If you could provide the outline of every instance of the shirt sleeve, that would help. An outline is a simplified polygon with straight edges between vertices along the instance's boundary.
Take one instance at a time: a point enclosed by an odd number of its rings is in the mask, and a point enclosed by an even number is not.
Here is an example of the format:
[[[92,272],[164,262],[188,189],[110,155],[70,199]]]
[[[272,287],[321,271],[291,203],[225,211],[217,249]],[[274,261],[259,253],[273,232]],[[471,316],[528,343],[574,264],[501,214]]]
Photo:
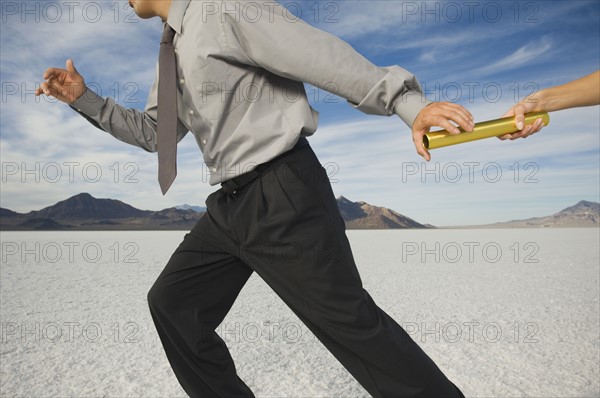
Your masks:
[[[423,94],[420,84],[412,73],[396,65],[384,67],[378,67],[357,52],[347,43],[333,35],[311,26],[302,20],[293,16],[285,7],[275,2],[252,3],[261,7],[260,18],[249,19],[240,14],[241,5],[234,0],[226,1],[230,6],[223,6],[219,17],[228,49],[238,61],[265,69],[275,74],[291,79],[306,82],[345,98],[352,107],[368,114],[391,116],[396,113],[410,128],[420,110],[430,103]]]
[[[143,111],[131,108],[126,108],[118,104],[112,98],[100,96],[87,87],[84,94],[68,105],[80,114],[94,126],[109,133],[116,138],[129,144],[140,147],[149,152],[156,152],[157,101],[158,77],[154,82],[150,90],[145,107]],[[178,118],[177,137],[178,142],[187,134],[188,130]]]

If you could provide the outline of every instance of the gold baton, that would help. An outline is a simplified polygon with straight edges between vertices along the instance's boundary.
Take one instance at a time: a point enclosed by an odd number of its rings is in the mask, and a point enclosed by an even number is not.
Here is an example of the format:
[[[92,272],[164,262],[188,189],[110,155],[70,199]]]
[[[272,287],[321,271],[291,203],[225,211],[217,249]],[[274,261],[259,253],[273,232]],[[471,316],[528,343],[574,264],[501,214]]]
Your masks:
[[[424,135],[423,139],[424,145],[426,149],[434,149],[447,146],[498,136],[519,131],[514,122],[514,116],[507,117],[483,122],[475,123],[473,131],[467,132],[460,128],[460,134],[451,134],[446,130],[430,132]],[[525,114],[525,120],[524,125],[529,125],[534,123],[538,118],[542,118],[543,125],[549,125],[549,116],[547,112],[535,112]]]

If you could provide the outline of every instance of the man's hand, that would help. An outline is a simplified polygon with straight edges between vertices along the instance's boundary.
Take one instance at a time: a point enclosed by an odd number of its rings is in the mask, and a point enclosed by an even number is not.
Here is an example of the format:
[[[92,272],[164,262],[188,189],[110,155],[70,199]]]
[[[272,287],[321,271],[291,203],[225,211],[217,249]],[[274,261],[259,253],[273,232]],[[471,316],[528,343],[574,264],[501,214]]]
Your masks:
[[[452,134],[457,134],[461,131],[453,124],[450,121],[454,122],[465,131],[472,131],[474,126],[474,119],[471,113],[465,108],[457,104],[446,102],[435,102],[428,105],[420,111],[415,120],[412,127],[412,138],[418,154],[429,161],[431,157],[428,151],[424,146],[423,141],[423,136],[428,133],[431,127],[436,126],[443,128]]]
[[[506,134],[498,137],[499,139],[504,140],[508,139],[513,140],[519,138],[526,138],[531,135],[540,131],[543,126],[544,126],[541,118],[537,119],[532,125],[524,125],[525,118],[524,114],[532,112],[541,111],[538,105],[538,101],[531,96],[526,98],[509,109],[502,117],[515,116],[515,124],[519,131],[511,134]]]
[[[75,68],[72,60],[68,59],[66,62],[66,69],[54,68],[49,68],[44,72],[43,77],[46,81],[42,83],[38,89],[36,89],[35,94],[37,96],[41,95],[42,93],[48,96],[52,96],[63,102],[70,104],[82,95],[85,91],[86,87],[83,77],[79,74]]]

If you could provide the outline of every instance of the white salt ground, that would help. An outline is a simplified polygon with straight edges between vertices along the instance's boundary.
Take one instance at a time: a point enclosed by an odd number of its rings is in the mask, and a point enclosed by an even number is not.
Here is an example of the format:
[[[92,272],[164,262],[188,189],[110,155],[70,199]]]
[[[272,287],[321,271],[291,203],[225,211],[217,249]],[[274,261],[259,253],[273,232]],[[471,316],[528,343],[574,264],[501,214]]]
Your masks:
[[[600,397],[599,313],[600,237],[597,228],[578,229],[420,230],[347,231],[364,285],[377,304],[401,324],[468,397]],[[185,232],[3,232],[0,275],[0,397],[186,397],[168,363],[147,308],[146,294]],[[347,372],[255,273],[250,279],[218,331],[229,346],[239,374],[258,397],[366,397],[370,396]]]

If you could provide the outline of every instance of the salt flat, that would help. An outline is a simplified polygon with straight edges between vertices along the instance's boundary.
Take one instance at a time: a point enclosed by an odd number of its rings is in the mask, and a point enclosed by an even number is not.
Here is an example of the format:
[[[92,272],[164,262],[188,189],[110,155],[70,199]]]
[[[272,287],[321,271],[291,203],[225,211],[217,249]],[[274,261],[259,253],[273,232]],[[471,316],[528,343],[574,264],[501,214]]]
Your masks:
[[[379,306],[400,323],[468,397],[600,397],[599,317],[600,237],[598,228],[575,229],[427,230],[347,231],[364,285]],[[147,308],[146,294],[186,231],[162,232],[2,232],[2,246],[0,274],[0,395],[8,397],[186,397],[169,366]],[[370,396],[347,372],[255,273],[250,279],[218,331],[230,347],[239,375],[259,397],[366,397]]]

